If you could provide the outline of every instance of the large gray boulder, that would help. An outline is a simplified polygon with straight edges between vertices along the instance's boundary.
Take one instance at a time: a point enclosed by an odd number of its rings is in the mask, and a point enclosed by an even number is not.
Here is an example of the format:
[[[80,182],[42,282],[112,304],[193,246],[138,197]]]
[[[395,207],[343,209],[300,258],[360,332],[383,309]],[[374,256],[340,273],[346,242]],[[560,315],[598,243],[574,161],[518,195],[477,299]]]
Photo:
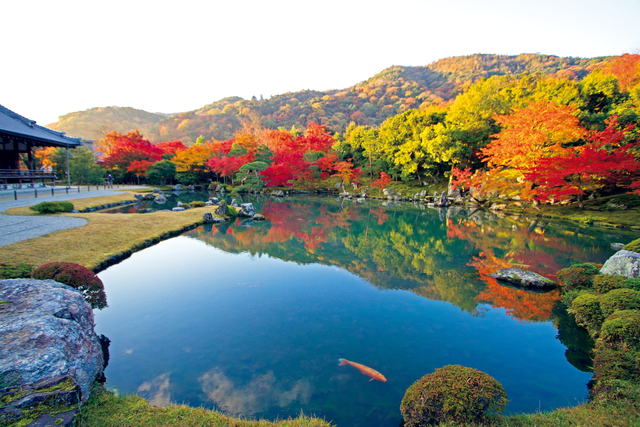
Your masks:
[[[167,201],[167,199],[165,195],[163,194],[158,194],[154,199],[155,203],[162,204],[166,203]]]
[[[219,201],[219,204],[215,211],[215,214],[218,215],[226,215],[227,211],[227,204],[225,200],[224,199]]]
[[[244,203],[240,205],[241,208],[239,212],[238,211],[238,216],[244,217],[248,217],[253,218],[256,213],[255,208],[254,208],[252,203]]]
[[[629,278],[636,278],[640,277],[640,253],[633,252],[625,250],[620,250],[607,260],[601,269],[599,274],[620,275]]]
[[[443,192],[438,199],[434,193],[434,205],[437,207],[447,207],[450,205],[446,192]]]
[[[103,372],[103,355],[99,339],[94,330],[94,320],[93,311],[80,292],[66,285],[50,280],[43,281],[32,279],[13,279],[0,281],[0,349],[0,378],[12,378],[13,385],[29,385],[67,375],[80,387],[82,401],[86,401],[95,378]]]
[[[214,218],[212,214],[209,212],[205,212],[203,216],[203,222],[208,223],[212,223],[214,222]]]
[[[284,194],[282,190],[274,190],[273,192],[272,190],[271,196],[276,197],[284,197]]]
[[[517,286],[535,289],[547,289],[557,287],[557,284],[551,280],[546,278],[535,272],[526,271],[515,268],[505,268],[491,274],[488,274],[489,277],[508,282]]]

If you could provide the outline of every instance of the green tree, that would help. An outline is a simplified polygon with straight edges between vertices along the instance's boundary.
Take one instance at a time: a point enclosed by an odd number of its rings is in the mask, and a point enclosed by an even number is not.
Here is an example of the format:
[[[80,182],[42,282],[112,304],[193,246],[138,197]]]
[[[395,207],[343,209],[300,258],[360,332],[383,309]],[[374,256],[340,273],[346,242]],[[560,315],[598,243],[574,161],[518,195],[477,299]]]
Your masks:
[[[150,166],[146,173],[147,178],[151,184],[156,184],[165,185],[165,183],[172,183],[176,176],[176,164],[168,160],[163,160],[157,162]]]
[[[264,186],[264,182],[260,178],[260,172],[265,170],[268,166],[265,162],[259,161],[256,161],[242,165],[239,171],[236,175],[236,181],[240,181],[240,185],[236,188],[238,191],[249,190],[258,190]]]
[[[432,161],[422,145],[421,134],[427,127],[442,122],[444,117],[441,111],[434,110],[430,111],[410,110],[402,114],[388,118],[381,126],[379,133],[380,152],[390,163],[396,166],[398,171],[404,179],[410,179],[415,174],[421,184],[421,173],[431,168]]]
[[[74,149],[69,151],[69,165],[71,178],[77,183],[90,184],[98,184],[104,181],[105,170],[101,165],[97,164],[97,158],[89,146],[83,145]]]

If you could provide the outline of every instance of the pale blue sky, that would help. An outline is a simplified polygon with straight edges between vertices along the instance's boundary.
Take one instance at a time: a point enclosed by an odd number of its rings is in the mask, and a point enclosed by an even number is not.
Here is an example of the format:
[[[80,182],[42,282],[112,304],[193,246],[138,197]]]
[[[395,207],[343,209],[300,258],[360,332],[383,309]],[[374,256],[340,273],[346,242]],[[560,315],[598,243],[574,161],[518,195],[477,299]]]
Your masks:
[[[588,57],[640,52],[640,0],[502,0],[474,1],[470,0],[308,1],[293,0],[201,1],[183,0],[179,2],[122,0],[102,1],[24,1],[0,1],[2,49],[0,55],[0,104],[44,125],[56,121],[59,115],[94,107],[129,106],[153,112],[172,113],[196,109],[226,96],[268,96],[305,89],[323,90],[347,88],[364,80],[392,65],[426,65],[441,58],[478,53],[506,54],[539,53],[563,56]]]

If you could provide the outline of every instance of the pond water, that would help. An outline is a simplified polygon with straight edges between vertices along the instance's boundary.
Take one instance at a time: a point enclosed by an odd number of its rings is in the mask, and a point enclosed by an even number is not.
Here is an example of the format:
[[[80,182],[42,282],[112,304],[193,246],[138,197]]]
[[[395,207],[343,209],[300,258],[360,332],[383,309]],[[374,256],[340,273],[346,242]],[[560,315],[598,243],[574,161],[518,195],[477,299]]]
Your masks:
[[[580,261],[604,262],[613,252],[609,243],[632,241],[638,233],[503,217],[481,211],[419,209],[410,205],[388,206],[378,203],[355,205],[330,199],[304,198],[281,200],[251,200],[269,221],[203,226],[139,252],[98,274],[105,285],[109,307],[96,312],[96,331],[111,339],[107,386],[122,392],[137,392],[158,406],[174,403],[208,407],[252,418],[280,419],[305,413],[321,417],[339,426],[399,426],[401,418],[399,406],[406,389],[419,378],[445,365],[458,364],[484,371],[500,381],[508,393],[510,414],[577,405],[585,399],[590,373],[592,341],[572,321],[560,303],[560,292],[533,293],[501,286],[486,274],[511,265],[552,275],[561,268]],[[386,377],[387,382],[372,381],[352,366],[338,366],[339,357],[371,367]]]

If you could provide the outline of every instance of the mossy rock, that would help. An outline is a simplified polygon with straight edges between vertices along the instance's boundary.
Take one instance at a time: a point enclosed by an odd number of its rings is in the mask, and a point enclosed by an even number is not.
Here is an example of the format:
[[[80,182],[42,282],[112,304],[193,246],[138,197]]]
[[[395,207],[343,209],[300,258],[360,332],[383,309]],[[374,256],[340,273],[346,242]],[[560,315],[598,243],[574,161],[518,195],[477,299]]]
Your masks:
[[[602,267],[602,264],[590,263],[574,264],[571,267],[563,269],[557,272],[557,277],[563,286],[564,289],[569,291],[573,290],[588,289],[592,288],[593,284],[593,279],[599,272]]]
[[[206,203],[202,201],[194,201],[188,204],[192,208],[206,207]]]
[[[232,206],[228,205],[227,204],[227,208],[226,215],[230,217],[237,217],[238,215],[238,209]]]
[[[614,312],[603,324],[601,330],[601,338],[602,342],[610,346],[618,346],[626,351],[640,351],[640,311],[636,310],[622,310]]]
[[[424,376],[407,389],[400,408],[404,419],[404,425],[408,427],[422,426],[433,423],[449,422],[462,423],[481,423],[492,413],[504,411],[508,400],[506,392],[499,382],[487,374],[474,369],[457,365],[449,365],[437,370],[433,373]]]
[[[572,301],[570,312],[575,316],[576,323],[586,328],[592,336],[597,336],[604,321],[605,317],[603,314],[600,303],[600,299],[595,295],[590,293],[582,293]]]
[[[614,276],[605,274],[598,274],[593,279],[593,290],[599,294],[605,294],[614,289],[619,289],[624,287],[627,280],[627,278],[623,276],[618,275]]]
[[[627,244],[623,247],[623,250],[625,250],[633,252],[640,253],[640,239],[637,239]]]
[[[640,292],[632,289],[614,289],[601,297],[601,305],[602,311],[605,317],[611,316],[615,311],[632,309],[630,310],[636,310],[640,309]]]

